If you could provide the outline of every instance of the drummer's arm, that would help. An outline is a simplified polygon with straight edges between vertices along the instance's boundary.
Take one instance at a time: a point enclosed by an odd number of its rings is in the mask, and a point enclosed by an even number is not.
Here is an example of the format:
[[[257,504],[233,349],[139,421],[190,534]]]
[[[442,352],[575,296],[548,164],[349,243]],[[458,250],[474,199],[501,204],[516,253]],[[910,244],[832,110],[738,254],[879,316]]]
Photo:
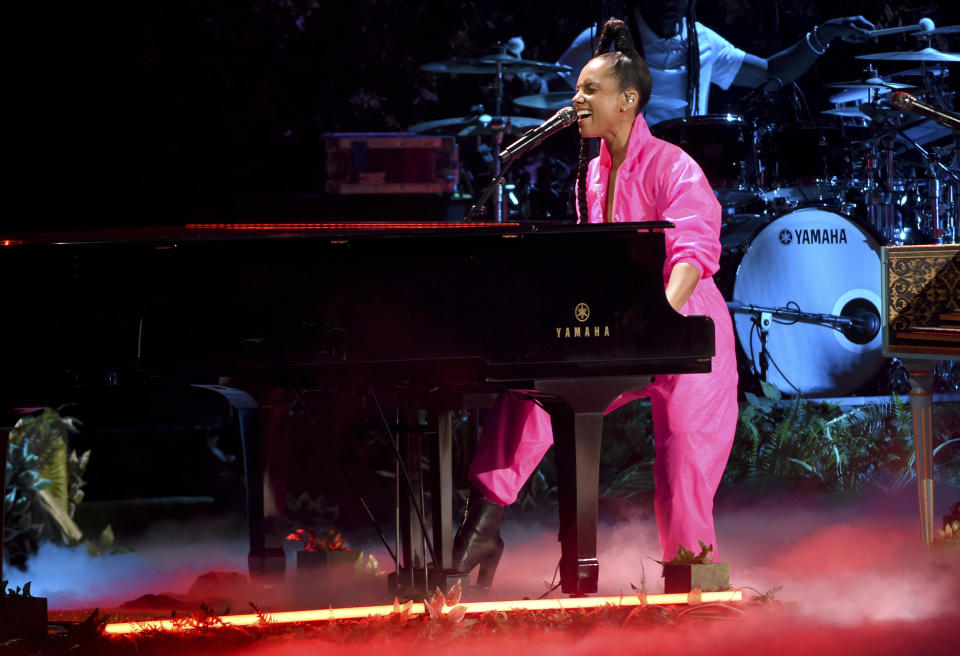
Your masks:
[[[853,42],[862,41],[869,38],[869,31],[874,29],[873,25],[861,16],[832,19],[818,26],[790,47],[765,59],[748,53],[744,57],[741,67],[733,81],[733,85],[756,87],[772,78],[778,79],[784,84],[790,84],[810,68],[820,55],[824,53],[831,42],[838,38]]]

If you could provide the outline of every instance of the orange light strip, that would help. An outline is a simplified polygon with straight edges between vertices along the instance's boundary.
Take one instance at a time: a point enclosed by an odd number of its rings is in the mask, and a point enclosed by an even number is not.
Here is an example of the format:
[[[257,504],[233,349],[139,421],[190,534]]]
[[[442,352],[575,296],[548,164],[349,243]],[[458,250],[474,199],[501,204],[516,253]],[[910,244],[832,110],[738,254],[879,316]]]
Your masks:
[[[472,602],[459,604],[466,607],[466,614],[479,614],[494,611],[542,610],[592,608],[607,606],[629,607],[642,605],[639,596],[625,596],[588,597],[561,599],[545,599],[506,601]],[[313,622],[347,619],[355,619],[391,615],[394,611],[394,605],[375,606],[297,611],[286,611],[266,614],[268,622],[275,624]],[[104,631],[109,634],[123,634],[149,630],[165,630],[176,631],[194,628],[185,625],[183,619],[175,621],[165,620],[106,624]],[[687,593],[672,594],[654,594],[646,596],[646,605],[673,605],[688,604],[690,600]],[[742,601],[742,590],[728,590],[724,591],[700,593],[700,603]],[[216,621],[233,626],[248,626],[258,624],[262,619],[256,614],[219,616]],[[409,612],[412,616],[425,613],[424,603],[412,604]]]
[[[409,229],[414,230],[435,229],[439,230],[473,228],[514,227],[520,225],[515,222],[492,223],[488,222],[341,222],[339,223],[251,223],[239,224],[217,223],[187,224],[186,229],[191,230],[264,231],[270,230],[325,231],[351,230],[364,231],[391,229]]]

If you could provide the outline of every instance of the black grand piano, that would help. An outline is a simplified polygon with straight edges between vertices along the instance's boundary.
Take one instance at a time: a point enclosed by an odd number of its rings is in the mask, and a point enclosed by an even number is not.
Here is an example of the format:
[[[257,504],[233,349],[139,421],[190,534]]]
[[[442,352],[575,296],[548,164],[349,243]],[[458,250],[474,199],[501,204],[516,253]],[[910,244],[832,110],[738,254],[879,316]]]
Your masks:
[[[708,317],[684,317],[671,310],[663,293],[664,222],[576,226],[551,223],[407,223],[221,224],[38,235],[13,235],[0,241],[0,271],[17,298],[43,304],[44,321],[3,321],[4,397],[10,402],[94,377],[106,379],[131,369],[188,380],[229,400],[237,412],[243,440],[250,534],[250,573],[284,567],[282,548],[271,546],[264,509],[262,453],[270,449],[270,434],[261,434],[253,388],[259,385],[302,387],[341,378],[420,391],[438,413],[456,408],[465,393],[514,389],[538,402],[553,416],[558,477],[561,590],[575,595],[597,591],[596,533],[599,455],[603,411],[620,393],[646,385],[654,374],[709,372],[714,326]],[[433,560],[438,570],[449,564],[453,506],[449,474],[450,424],[441,420],[434,452],[438,477],[433,498]],[[414,527],[406,526],[403,558],[416,560]]]

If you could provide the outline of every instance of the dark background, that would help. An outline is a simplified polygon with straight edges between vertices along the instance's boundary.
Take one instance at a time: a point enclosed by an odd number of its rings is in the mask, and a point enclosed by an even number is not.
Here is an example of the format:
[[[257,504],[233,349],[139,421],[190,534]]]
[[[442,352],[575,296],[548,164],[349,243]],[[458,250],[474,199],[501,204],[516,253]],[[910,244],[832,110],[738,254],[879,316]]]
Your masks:
[[[147,0],[133,3],[116,0],[94,0],[58,16],[52,9],[10,27],[25,26],[20,79],[11,85],[26,114],[9,126],[8,135],[24,149],[16,156],[11,198],[26,201],[4,221],[6,230],[32,230],[113,225],[180,224],[202,218],[232,219],[231,212],[251,196],[281,200],[293,194],[320,194],[324,183],[322,133],[333,131],[396,131],[422,120],[462,116],[478,102],[494,109],[487,76],[439,76],[418,70],[423,63],[482,54],[489,45],[520,35],[527,44],[522,57],[554,62],[581,29],[606,13],[599,3],[564,0],[467,0],[460,2],[416,0],[325,2],[317,0]],[[747,52],[766,57],[800,39],[813,25],[832,17],[861,14],[879,27],[915,23],[925,15],[941,26],[960,23],[954,2],[839,0],[700,0],[698,18]],[[814,112],[828,107],[823,82],[857,78],[865,63],[852,58],[859,53],[916,48],[911,37],[886,37],[878,42],[854,46],[839,42],[799,81]],[[713,87],[711,112],[736,111],[744,89],[725,92]],[[937,38],[932,45],[946,51],[960,50],[954,36]],[[261,218],[269,220],[271,203],[260,201]],[[881,65],[881,73],[911,67]]]

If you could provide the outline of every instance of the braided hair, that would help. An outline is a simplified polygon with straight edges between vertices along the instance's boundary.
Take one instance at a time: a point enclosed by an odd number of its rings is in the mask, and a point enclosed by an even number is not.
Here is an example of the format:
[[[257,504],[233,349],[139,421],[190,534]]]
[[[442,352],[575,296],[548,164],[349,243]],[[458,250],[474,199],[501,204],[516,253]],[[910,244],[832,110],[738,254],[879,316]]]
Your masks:
[[[635,48],[628,26],[623,20],[608,20],[603,26],[593,58],[602,57],[610,63],[611,73],[619,82],[619,89],[636,88],[639,94],[636,110],[637,114],[648,103],[651,91],[651,77],[645,62]],[[577,178],[577,199],[580,221],[588,222],[588,209],[586,199],[586,176],[590,155],[590,140],[581,136],[579,154]],[[609,52],[612,45],[614,50]]]
[[[699,41],[696,26],[695,0],[689,0],[686,19],[687,35],[687,65],[686,116],[690,116],[697,111],[699,104],[700,78],[700,52]]]

